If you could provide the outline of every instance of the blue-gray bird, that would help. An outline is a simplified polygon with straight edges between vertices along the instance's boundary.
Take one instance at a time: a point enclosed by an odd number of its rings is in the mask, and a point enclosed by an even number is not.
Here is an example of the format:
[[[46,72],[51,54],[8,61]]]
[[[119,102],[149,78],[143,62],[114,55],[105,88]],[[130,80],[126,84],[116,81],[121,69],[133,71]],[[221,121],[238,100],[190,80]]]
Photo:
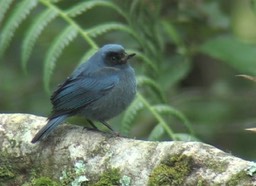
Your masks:
[[[116,116],[126,109],[135,97],[136,91],[136,83],[135,74],[133,68],[129,65],[128,60],[136,54],[127,54],[121,45],[113,44],[107,44],[98,50],[87,62],[82,64],[67,78],[65,82],[58,87],[51,97],[51,101],[53,106],[52,113],[48,118],[48,122],[34,137],[31,142],[34,143],[47,137],[52,130],[54,129],[66,119],[71,116],[77,115],[84,116],[95,129],[97,129],[92,121],[99,121],[111,130],[113,130],[106,121]]]

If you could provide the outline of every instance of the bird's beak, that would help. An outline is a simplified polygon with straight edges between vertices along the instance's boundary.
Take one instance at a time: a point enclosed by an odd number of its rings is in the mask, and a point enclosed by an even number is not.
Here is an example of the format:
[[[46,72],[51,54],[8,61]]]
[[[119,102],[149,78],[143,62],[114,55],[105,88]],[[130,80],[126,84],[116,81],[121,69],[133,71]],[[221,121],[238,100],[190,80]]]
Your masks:
[[[127,63],[127,61],[131,58],[137,54],[134,53],[130,54],[126,54],[125,52],[125,54],[122,59],[121,58],[122,63]]]
[[[126,55],[126,60],[128,60],[136,55],[137,54],[134,53]]]

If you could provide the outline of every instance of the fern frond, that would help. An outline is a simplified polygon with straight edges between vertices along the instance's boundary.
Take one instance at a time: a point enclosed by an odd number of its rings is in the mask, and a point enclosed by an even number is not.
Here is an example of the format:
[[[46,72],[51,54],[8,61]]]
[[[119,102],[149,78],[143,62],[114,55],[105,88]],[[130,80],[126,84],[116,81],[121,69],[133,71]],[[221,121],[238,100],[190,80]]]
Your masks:
[[[140,93],[137,93],[137,95],[139,99],[143,104],[151,113],[156,119],[161,126],[162,124],[162,126],[165,130],[167,134],[168,134],[170,138],[175,140],[176,138],[173,131],[172,130],[161,115],[154,109],[154,105],[153,107]]]
[[[95,37],[96,37],[109,31],[114,30],[119,30],[124,31],[132,35],[134,35],[133,31],[127,26],[123,24],[117,23],[108,23],[104,24],[101,24],[94,27],[90,29],[87,29],[86,32],[90,35],[88,36]]]
[[[49,93],[49,88],[50,78],[56,62],[59,57],[62,53],[64,48],[72,41],[75,39],[78,33],[76,29],[71,25],[72,26],[69,26],[58,36],[48,50],[44,64],[44,84],[45,88]]]
[[[30,13],[33,8],[37,5],[37,0],[24,0],[19,3],[11,16],[9,20],[7,20],[6,24],[3,28],[0,38],[0,58],[2,57],[4,53],[11,41],[13,37],[14,33],[18,27],[22,22]]]
[[[175,133],[175,135],[179,141],[183,141],[188,142],[195,141],[200,142],[200,140],[194,136],[186,133]]]
[[[165,132],[163,127],[161,126],[163,125],[157,124],[151,132],[148,138],[148,140],[157,141],[155,140],[160,140],[163,135]]]
[[[194,135],[194,131],[193,131],[190,123],[184,114],[182,113],[178,110],[174,108],[169,105],[166,105],[162,104],[160,105],[154,105],[153,108],[156,112],[163,114],[170,114],[176,117],[182,121],[183,123],[188,129],[191,134]]]
[[[109,1],[97,0],[92,0],[94,1],[89,1],[83,2],[78,4],[66,11],[67,14],[71,17],[75,17],[93,8],[97,6],[101,6],[108,7],[113,9],[117,12],[124,17],[126,17],[123,10],[122,10],[117,6],[113,3]]]
[[[80,64],[85,62],[98,50],[94,48],[92,48],[88,50],[82,57],[79,63],[77,64]]]
[[[171,24],[169,20],[167,21],[162,21],[161,23],[165,31],[173,42],[178,46],[183,46],[183,42],[180,36],[180,35],[175,27]]]
[[[57,15],[57,13],[51,9],[47,9],[47,10],[41,13],[34,21],[34,22],[30,28],[25,35],[22,46],[22,55],[21,53],[22,64],[23,70],[26,71],[26,66],[31,53],[36,41],[42,32],[46,27]]]
[[[128,50],[132,53],[136,53],[136,58],[140,59],[144,62],[143,64],[147,65],[150,69],[151,70],[155,73],[158,74],[159,71],[157,66],[156,63],[157,62],[154,62],[145,55],[142,53],[138,51]]]
[[[140,110],[144,109],[143,108],[143,104],[136,96],[136,98],[128,108],[124,114],[121,124],[122,124],[121,126],[121,130],[122,134],[127,135],[130,133],[132,127],[132,123],[133,123]]]
[[[146,85],[151,88],[162,102],[166,102],[166,101],[162,92],[163,92],[157,83],[153,80],[145,76],[137,76],[137,84],[138,86],[142,86]]]
[[[0,27],[2,23],[2,21],[4,18],[4,17],[10,6],[14,0],[4,0],[0,1]]]
[[[184,79],[191,69],[192,64],[190,60],[192,59],[190,59],[185,56],[175,56],[172,61],[171,68],[168,68],[167,66],[166,70],[164,70],[163,74],[160,78],[161,83],[162,81],[162,86],[168,89],[167,87],[172,87],[174,86],[183,79]],[[168,79],[168,81],[165,80]]]
[[[67,13],[54,4],[48,0],[39,0],[41,4],[42,4],[48,8],[49,9],[51,9],[57,13],[68,25],[73,26],[73,28],[77,30],[78,33],[87,41],[90,46],[94,48],[98,48],[97,45],[94,40],[91,39],[91,37],[89,37],[87,32],[85,32],[81,26],[82,25],[77,24]]]

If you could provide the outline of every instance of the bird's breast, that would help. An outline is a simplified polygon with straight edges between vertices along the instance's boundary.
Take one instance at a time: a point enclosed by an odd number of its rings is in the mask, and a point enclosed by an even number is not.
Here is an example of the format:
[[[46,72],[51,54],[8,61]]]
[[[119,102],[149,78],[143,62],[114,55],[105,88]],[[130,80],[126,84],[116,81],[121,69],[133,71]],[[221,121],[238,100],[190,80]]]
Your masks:
[[[119,81],[111,91],[107,94],[97,101],[98,103],[94,105],[98,105],[93,108],[95,111],[97,110],[98,115],[96,119],[101,120],[107,120],[112,118],[116,116],[126,109],[134,99],[136,92],[136,81],[134,71],[131,67],[129,69],[121,71],[118,75],[119,79]]]

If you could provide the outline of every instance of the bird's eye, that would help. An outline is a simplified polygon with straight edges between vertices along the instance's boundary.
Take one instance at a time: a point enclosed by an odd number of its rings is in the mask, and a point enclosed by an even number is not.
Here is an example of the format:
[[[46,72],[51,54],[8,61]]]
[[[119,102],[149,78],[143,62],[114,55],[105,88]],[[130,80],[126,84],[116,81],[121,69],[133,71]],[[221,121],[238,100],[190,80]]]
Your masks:
[[[116,61],[117,59],[117,57],[116,56],[112,56],[111,59],[112,61]]]

